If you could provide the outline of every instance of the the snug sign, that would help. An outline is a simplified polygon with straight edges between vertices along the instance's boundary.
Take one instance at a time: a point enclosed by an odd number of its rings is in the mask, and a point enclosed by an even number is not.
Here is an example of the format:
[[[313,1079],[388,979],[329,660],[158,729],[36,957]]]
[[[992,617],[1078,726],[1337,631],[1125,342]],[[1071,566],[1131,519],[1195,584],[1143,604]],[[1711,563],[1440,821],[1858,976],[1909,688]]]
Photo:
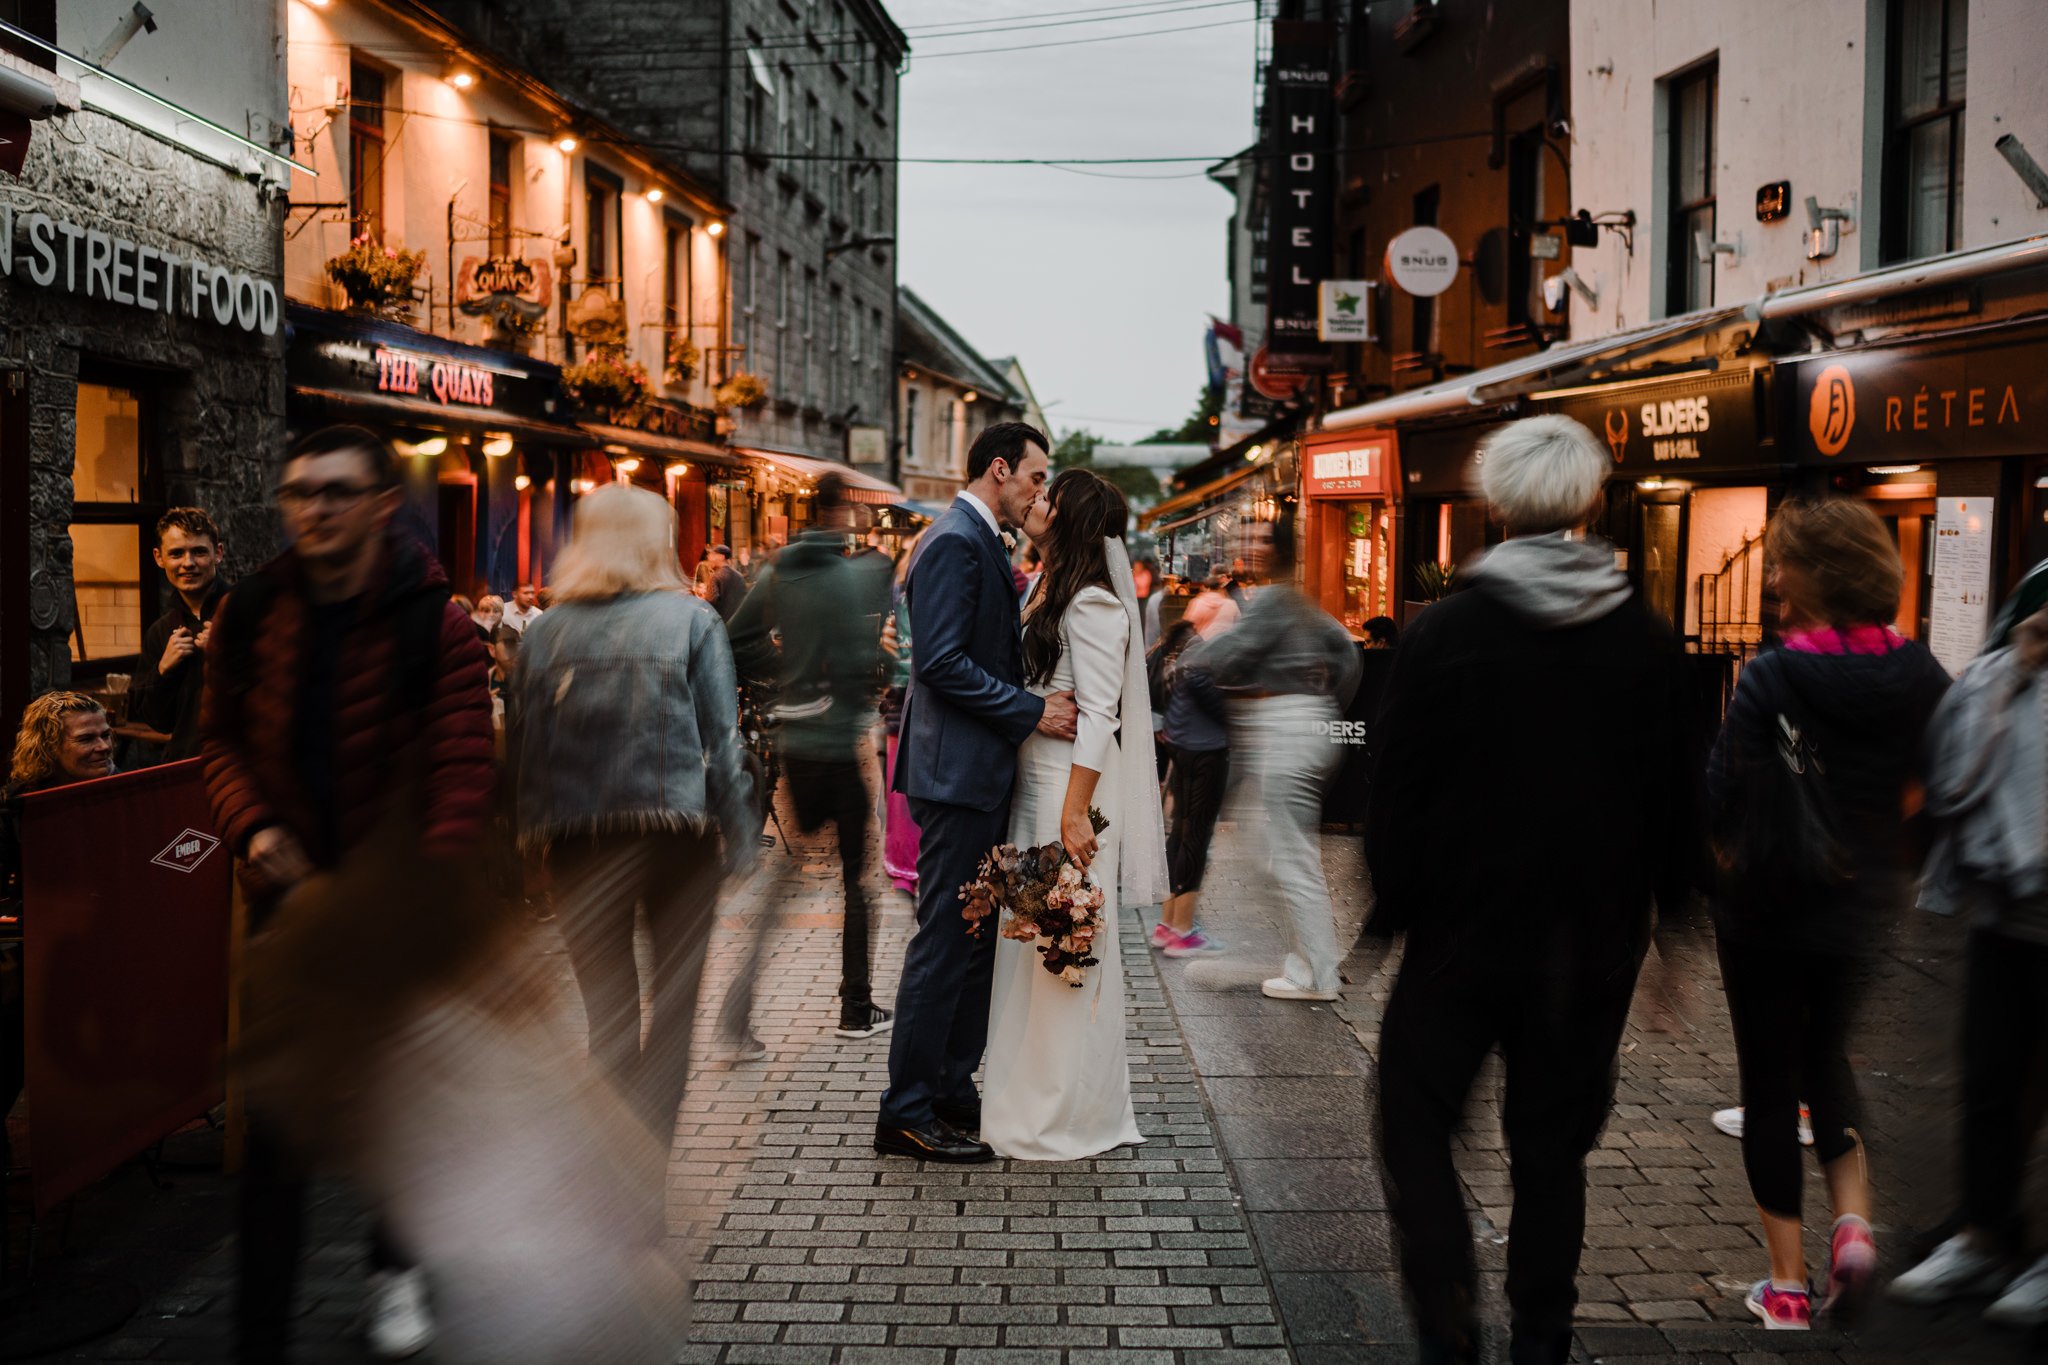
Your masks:
[[[14,206],[0,206],[0,276],[22,275],[39,287],[60,287],[70,293],[148,311],[194,318],[267,336],[277,334],[282,319],[278,286],[271,280],[221,267],[201,258],[164,250],[38,212],[17,215]]]

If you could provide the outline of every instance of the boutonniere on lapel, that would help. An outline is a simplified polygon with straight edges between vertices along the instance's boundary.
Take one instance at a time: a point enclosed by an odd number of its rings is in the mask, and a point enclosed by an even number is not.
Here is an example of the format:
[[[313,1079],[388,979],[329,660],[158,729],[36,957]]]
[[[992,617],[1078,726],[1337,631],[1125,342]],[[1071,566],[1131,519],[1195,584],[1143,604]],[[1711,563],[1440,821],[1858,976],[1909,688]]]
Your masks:
[[[1007,553],[1013,556],[1017,551],[1017,540],[1014,532],[1007,530],[999,531],[999,537]]]

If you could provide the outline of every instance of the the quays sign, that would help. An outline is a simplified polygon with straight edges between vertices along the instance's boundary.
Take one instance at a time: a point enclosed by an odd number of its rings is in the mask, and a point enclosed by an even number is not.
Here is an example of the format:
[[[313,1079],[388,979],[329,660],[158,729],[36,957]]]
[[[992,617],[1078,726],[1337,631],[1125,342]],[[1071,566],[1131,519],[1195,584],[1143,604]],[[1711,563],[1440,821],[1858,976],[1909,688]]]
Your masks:
[[[12,205],[0,205],[0,275],[25,278],[35,285],[152,312],[183,316],[265,335],[277,334],[282,319],[278,286],[271,280],[221,267],[201,258],[167,251],[40,212],[18,213]]]

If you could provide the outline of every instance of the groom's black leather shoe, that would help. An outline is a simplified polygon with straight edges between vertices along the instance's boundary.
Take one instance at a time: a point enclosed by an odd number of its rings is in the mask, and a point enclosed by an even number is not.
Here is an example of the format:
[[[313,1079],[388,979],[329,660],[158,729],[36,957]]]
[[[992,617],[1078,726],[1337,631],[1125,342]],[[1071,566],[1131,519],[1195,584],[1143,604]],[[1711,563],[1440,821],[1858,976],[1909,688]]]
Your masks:
[[[939,1120],[964,1134],[978,1134],[981,1125],[982,1111],[980,1100],[976,1099],[954,1103],[934,1102],[932,1111]]]
[[[878,1125],[875,1132],[874,1149],[884,1154],[901,1155],[934,1162],[960,1164],[978,1164],[992,1161],[995,1157],[990,1147],[958,1131],[941,1119],[936,1119],[926,1128],[915,1129]]]

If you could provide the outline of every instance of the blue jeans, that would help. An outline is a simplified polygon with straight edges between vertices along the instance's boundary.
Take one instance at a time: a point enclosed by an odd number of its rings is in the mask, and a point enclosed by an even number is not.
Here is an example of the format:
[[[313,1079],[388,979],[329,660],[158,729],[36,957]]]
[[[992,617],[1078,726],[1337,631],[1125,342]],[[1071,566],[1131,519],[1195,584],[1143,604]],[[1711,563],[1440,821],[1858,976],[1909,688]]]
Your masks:
[[[969,935],[958,892],[973,876],[988,851],[1008,837],[1009,801],[987,813],[949,804],[912,799],[910,808],[921,832],[918,865],[917,929],[907,949],[897,996],[889,1066],[890,1085],[881,1098],[879,1121],[884,1126],[920,1129],[932,1124],[934,1103],[968,1104],[975,1100],[972,1077],[981,1060],[988,1032],[990,991],[995,959],[996,926],[985,922],[979,939]]]

